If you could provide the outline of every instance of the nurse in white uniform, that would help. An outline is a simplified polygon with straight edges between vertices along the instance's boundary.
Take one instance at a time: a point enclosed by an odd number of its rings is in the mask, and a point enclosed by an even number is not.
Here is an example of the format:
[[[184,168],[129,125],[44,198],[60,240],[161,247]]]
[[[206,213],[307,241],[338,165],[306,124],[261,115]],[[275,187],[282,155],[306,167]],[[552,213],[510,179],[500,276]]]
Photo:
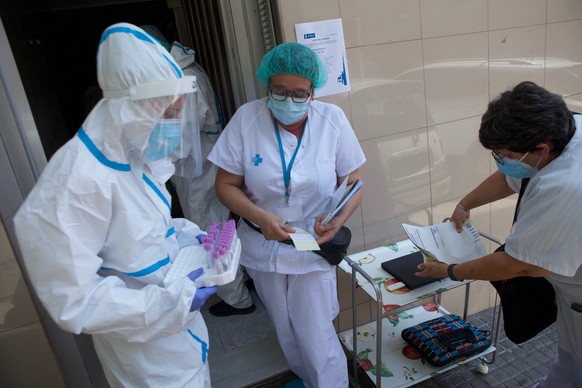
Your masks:
[[[492,101],[482,119],[479,138],[484,147],[491,150],[499,169],[461,200],[453,212],[452,218],[460,229],[463,221],[469,217],[469,210],[508,196],[518,191],[523,178],[531,178],[519,205],[519,214],[506,243],[505,252],[498,252],[455,266],[442,263],[420,264],[420,276],[447,277],[461,279],[500,280],[520,276],[546,277],[555,290],[558,313],[556,321],[558,333],[558,360],[538,387],[582,387],[582,250],[580,201],[582,197],[582,116],[570,112],[561,96],[551,93],[531,82],[523,82]]]
[[[97,55],[98,78],[104,97],[93,109],[76,135],[53,156],[36,185],[14,218],[17,240],[25,267],[36,293],[53,320],[65,331],[90,334],[110,387],[210,387],[208,363],[208,332],[199,309],[217,287],[197,288],[193,281],[201,274],[201,270],[194,271],[166,288],[162,285],[164,277],[181,247],[199,243],[197,238],[202,232],[198,226],[184,219],[171,219],[170,198],[164,184],[173,173],[189,176],[199,174],[201,165],[196,112],[196,86],[194,78],[185,76],[167,51],[141,28],[121,22],[106,29],[100,40]]]
[[[342,110],[336,106],[314,100],[314,90],[324,85],[327,79],[326,71],[319,57],[308,47],[295,43],[286,43],[276,47],[265,55],[257,72],[258,79],[267,86],[267,97],[246,104],[238,108],[208,158],[219,167],[216,183],[216,190],[220,200],[232,211],[247,221],[239,224],[238,232],[243,246],[241,261],[254,281],[258,293],[273,321],[279,341],[291,370],[301,378],[306,387],[348,387],[346,358],[340,344],[332,322],[338,313],[335,267],[314,252],[301,252],[279,241],[287,239],[296,226],[315,236],[320,244],[329,241],[360,204],[360,190],[330,223],[321,225],[332,194],[345,178],[350,183],[360,178],[360,168],[366,160],[355,134]]]

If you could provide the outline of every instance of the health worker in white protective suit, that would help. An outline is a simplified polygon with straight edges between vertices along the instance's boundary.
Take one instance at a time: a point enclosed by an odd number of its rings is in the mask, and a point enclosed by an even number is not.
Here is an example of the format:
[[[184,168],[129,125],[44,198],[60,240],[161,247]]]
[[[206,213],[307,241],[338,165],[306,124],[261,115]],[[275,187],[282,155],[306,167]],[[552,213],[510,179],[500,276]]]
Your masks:
[[[18,242],[25,267],[37,294],[50,315],[62,329],[75,333],[90,333],[109,384],[113,387],[209,387],[208,350],[208,332],[199,309],[217,287],[197,288],[193,281],[200,276],[202,269],[195,270],[167,287],[163,287],[163,279],[179,250],[186,245],[199,244],[197,237],[203,232],[191,221],[171,218],[170,198],[164,183],[174,174],[192,176],[200,173],[201,165],[196,110],[196,85],[193,77],[185,76],[171,56],[159,43],[141,29],[130,24],[120,23],[107,28],[101,37],[97,54],[98,81],[104,96],[93,109],[76,135],[55,154],[14,219]]]
[[[174,41],[171,46],[170,52],[185,74],[195,76],[201,93],[198,102],[198,109],[201,130],[202,174],[198,177],[191,179],[181,176],[172,177],[185,217],[201,226],[202,228],[207,229],[211,222],[221,222],[229,219],[230,211],[219,200],[216,194],[214,186],[218,167],[207,159],[222,131],[220,105],[216,99],[209,77],[195,60],[195,52],[191,48],[185,47]],[[222,300],[209,307],[209,312],[215,316],[245,315],[254,312],[256,308],[249,291],[245,285],[243,270],[239,265],[235,280],[219,287],[217,294]]]

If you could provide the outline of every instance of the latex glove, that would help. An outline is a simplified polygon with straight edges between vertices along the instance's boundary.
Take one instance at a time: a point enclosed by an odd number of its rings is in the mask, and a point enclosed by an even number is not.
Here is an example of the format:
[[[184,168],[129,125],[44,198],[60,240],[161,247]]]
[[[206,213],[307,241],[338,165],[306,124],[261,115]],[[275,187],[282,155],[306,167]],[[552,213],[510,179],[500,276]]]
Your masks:
[[[196,292],[192,301],[190,311],[191,312],[195,310],[199,310],[204,304],[209,297],[213,295],[217,291],[218,287],[216,285],[211,287],[205,287],[197,288]],[[203,268],[198,268],[188,274],[188,278],[193,281],[194,281],[203,274]]]
[[[203,239],[206,235],[205,233],[201,233],[196,236],[196,238],[201,245],[203,243]]]

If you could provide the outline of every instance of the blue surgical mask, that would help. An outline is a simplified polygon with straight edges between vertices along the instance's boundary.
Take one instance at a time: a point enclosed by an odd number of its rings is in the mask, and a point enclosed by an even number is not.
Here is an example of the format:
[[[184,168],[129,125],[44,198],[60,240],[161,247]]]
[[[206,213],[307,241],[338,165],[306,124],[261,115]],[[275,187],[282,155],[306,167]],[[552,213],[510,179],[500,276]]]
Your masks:
[[[268,107],[271,111],[275,118],[280,122],[285,125],[290,125],[295,123],[302,119],[308,109],[309,103],[309,99],[304,102],[300,103],[294,102],[291,98],[287,98],[282,101],[275,100],[271,97],[269,97]]]
[[[510,159],[506,157],[503,158],[501,164],[497,159],[496,162],[497,168],[504,174],[508,176],[521,179],[530,177],[534,175],[537,170],[536,168],[527,164],[522,161],[529,153],[528,151],[520,160],[514,159]]]
[[[155,125],[149,138],[147,147],[143,153],[152,161],[160,160],[170,155],[173,151],[177,149],[181,142],[182,138],[182,121],[174,119],[162,119]]]

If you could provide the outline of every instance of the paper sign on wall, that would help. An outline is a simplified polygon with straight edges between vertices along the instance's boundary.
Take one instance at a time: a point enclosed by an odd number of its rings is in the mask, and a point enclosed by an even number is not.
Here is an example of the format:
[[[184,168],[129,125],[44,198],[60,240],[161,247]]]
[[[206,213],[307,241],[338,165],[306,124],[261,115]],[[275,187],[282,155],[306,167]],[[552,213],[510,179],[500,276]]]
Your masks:
[[[295,27],[297,42],[305,45],[311,48],[314,52],[318,54],[325,66],[328,74],[328,80],[325,86],[316,91],[316,96],[319,97],[348,92],[350,91],[350,87],[344,38],[341,19],[334,19],[322,21],[296,24]]]

